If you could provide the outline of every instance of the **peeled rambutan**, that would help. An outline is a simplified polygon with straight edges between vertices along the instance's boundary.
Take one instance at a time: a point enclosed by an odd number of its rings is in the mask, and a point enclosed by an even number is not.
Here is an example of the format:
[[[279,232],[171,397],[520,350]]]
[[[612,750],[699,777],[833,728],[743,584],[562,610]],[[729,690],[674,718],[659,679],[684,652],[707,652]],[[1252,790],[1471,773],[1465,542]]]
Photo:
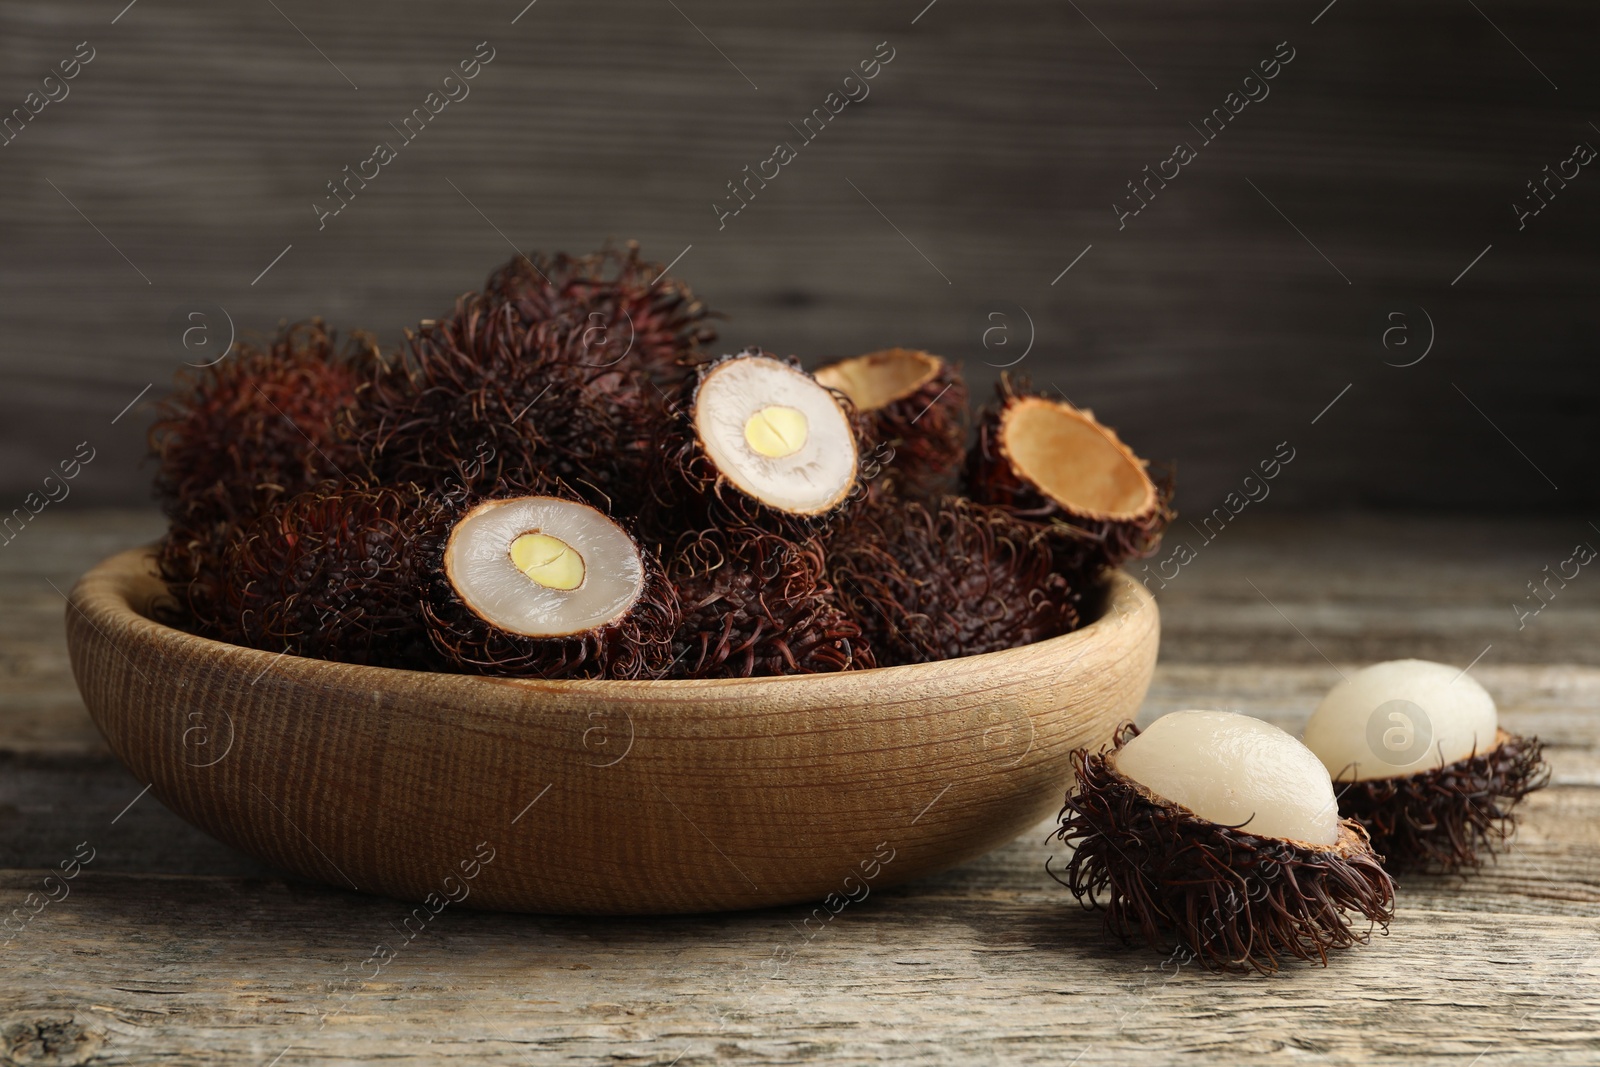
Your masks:
[[[1131,559],[1154,554],[1163,531],[1173,517],[1170,479],[1159,483],[1149,475],[1148,464],[1124,444],[1113,430],[1096,421],[1091,411],[1029,393],[1005,376],[997,386],[997,403],[983,412],[967,469],[967,489],[973,500],[1005,507],[1018,517],[1051,525],[1058,569],[1073,577],[1091,577]]]
[[[803,539],[828,528],[859,495],[859,454],[848,401],[817,382],[796,364],[753,347],[701,367],[695,380],[684,385],[669,411],[660,446],[659,476],[650,479],[654,496],[648,508],[653,529],[699,529],[751,525]]]
[[[818,540],[794,541],[771,533],[747,527],[684,534],[668,565],[668,575],[682,602],[683,618],[675,635],[673,677],[742,677],[865,669],[876,664],[860,627],[838,604],[827,580],[823,548]]]
[[[716,340],[710,312],[682,281],[666,274],[663,266],[643,260],[636,242],[629,242],[623,251],[611,247],[588,256],[515,257],[491,276],[484,292],[492,298],[510,303],[523,324],[564,323],[577,330],[576,355],[592,368],[610,368],[619,380],[637,379],[641,374],[660,388],[669,390],[693,375],[693,367],[704,359],[701,347]]]
[[[450,318],[427,324],[411,338],[409,360],[377,378],[366,398],[360,446],[366,469],[375,481],[410,482],[441,492],[458,486],[473,492],[490,492],[503,482],[557,478],[596,502],[608,502],[614,494],[636,495],[651,458],[650,445],[661,416],[659,396],[643,382],[621,383],[615,371],[583,364],[579,337],[565,323],[524,324],[509,304],[480,294],[467,294]]]
[[[953,488],[965,457],[968,427],[967,388],[957,369],[942,358],[920,350],[893,348],[831,363],[813,372],[818,382],[847,396],[865,424],[864,450],[873,452],[883,468],[881,479],[891,492],[926,500],[946,494]]]
[[[881,665],[919,663],[985,653],[1031,643],[1071,631],[1079,624],[1076,592],[1065,577],[1054,571],[1050,541],[1041,527],[1015,519],[1004,511],[953,496],[928,504],[879,498],[829,544],[829,574],[838,584],[839,596],[864,632]]]
[[[660,677],[669,667],[681,614],[678,597],[653,554],[639,547],[623,527],[586,503],[554,496],[538,495],[484,500],[455,513],[443,538],[424,608],[432,644],[452,667],[469,672],[561,678],[588,677],[631,679]]]
[[[430,571],[429,551],[449,507],[446,502],[413,486],[327,485],[284,500],[240,525],[224,555],[217,638],[260,649],[322,659],[413,669],[434,669],[440,660],[429,643],[422,603]]]
[[[1176,952],[1210,970],[1275,971],[1283,957],[1326,963],[1328,951],[1367,941],[1370,931],[1356,932],[1347,912],[1386,928],[1393,915],[1393,884],[1359,823],[1338,817],[1332,787],[1315,756],[1291,736],[1265,722],[1231,712],[1182,711],[1163,716],[1142,733],[1130,723],[1120,728],[1108,750],[1073,753],[1076,786],[1066,799],[1056,837],[1074,849],[1062,881],[1084,905],[1103,908],[1105,931],[1124,942],[1140,935],[1152,948]]]
[[[362,387],[379,359],[370,336],[358,334],[343,348],[319,319],[284,327],[265,349],[239,343],[219,363],[180,378],[178,389],[162,402],[148,438],[159,467],[155,480],[156,494],[171,525],[158,557],[161,574],[173,589],[190,625],[209,632],[217,624],[218,557],[237,523],[272,504],[327,480],[341,480],[358,467],[351,431]]]
[[[1480,853],[1493,853],[1516,832],[1515,807],[1528,795],[1547,784],[1550,774],[1539,739],[1516,736],[1500,728],[1494,698],[1474,679],[1449,665],[1416,660],[1398,660],[1371,665],[1348,676],[1330,691],[1307,723],[1303,740],[1323,762],[1338,789],[1340,813],[1360,821],[1392,870],[1451,872],[1480,865]]]

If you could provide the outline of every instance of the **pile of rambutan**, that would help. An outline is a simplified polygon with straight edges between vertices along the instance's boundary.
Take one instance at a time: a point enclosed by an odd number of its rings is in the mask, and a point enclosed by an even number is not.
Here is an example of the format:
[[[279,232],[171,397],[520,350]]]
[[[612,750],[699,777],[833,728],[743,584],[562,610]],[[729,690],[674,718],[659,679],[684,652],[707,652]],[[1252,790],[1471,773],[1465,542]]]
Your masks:
[[[383,354],[365,333],[342,345],[320,320],[286,327],[266,346],[239,345],[168,398],[150,435],[169,532],[157,557],[175,604],[172,621],[198,634],[269,651],[394,668],[560,678],[710,678],[829,672],[914,663],[984,653],[1059,636],[1092,617],[1111,568],[1154,550],[1170,517],[1170,484],[1152,479],[1144,463],[1090,413],[1003,379],[994,405],[973,418],[958,368],[935,354],[897,347],[831,363],[815,371],[756,347],[716,356],[714,316],[684,284],[628,246],[587,256],[515,257],[441,319],[423,320],[398,351]]]

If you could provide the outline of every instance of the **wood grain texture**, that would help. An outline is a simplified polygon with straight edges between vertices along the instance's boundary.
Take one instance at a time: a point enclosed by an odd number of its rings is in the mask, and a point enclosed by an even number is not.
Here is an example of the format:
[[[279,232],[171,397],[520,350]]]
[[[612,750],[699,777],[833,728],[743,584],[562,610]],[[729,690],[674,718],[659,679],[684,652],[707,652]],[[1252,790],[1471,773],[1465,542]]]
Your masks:
[[[831,675],[699,681],[532,681],[391,670],[276,655],[198,638],[150,621],[151,605],[167,597],[148,550],[113,555],[77,583],[67,610],[67,640],[83,699],[112,750],[162,802],[229,844],[303,876],[417,901],[469,892],[477,906],[502,910],[597,914],[687,912],[767,906],[859,891],[863,879],[885,886],[943,869],[1002,844],[1058,806],[1071,776],[1069,752],[1108,738],[1116,723],[1136,714],[1148,687],[1159,643],[1158,610],[1142,586],[1119,576],[1102,618],[1068,635],[984,656]]]
[[[1341,2],[1121,3],[906,4],[554,1],[493,0],[246,4],[167,0],[79,5],[0,2],[0,106],[8,111],[85,38],[96,60],[0,154],[0,316],[0,493],[7,512],[84,438],[101,450],[73,493],[99,505],[147,500],[142,438],[150,404],[183,362],[168,315],[202,300],[222,306],[244,332],[315,313],[396,343],[403,327],[440,312],[513,249],[590,249],[608,236],[635,237],[661,262],[689,249],[678,269],[728,314],[727,345],[758,344],[813,360],[906,343],[962,359],[982,385],[1035,338],[1021,369],[1092,407],[1146,455],[1179,463],[1181,509],[1210,510],[1282,439],[1303,449],[1275,492],[1299,508],[1382,506],[1579,510],[1594,500],[1596,314],[1600,185],[1585,172],[1521,230],[1510,205],[1593,131],[1600,81],[1585,0]],[[498,51],[465,100],[452,105],[323,231],[311,206],[486,38]],[[897,51],[863,103],[851,105],[724,229],[711,208],[883,40]],[[1147,209],[1121,229],[1111,206],[1283,41],[1295,60]],[[1437,324],[1438,345],[1422,364],[1379,345],[1389,312],[1405,310],[1420,344],[1419,307]],[[1311,420],[1348,384],[1354,388],[1313,427]],[[111,420],[152,382],[142,407]]]

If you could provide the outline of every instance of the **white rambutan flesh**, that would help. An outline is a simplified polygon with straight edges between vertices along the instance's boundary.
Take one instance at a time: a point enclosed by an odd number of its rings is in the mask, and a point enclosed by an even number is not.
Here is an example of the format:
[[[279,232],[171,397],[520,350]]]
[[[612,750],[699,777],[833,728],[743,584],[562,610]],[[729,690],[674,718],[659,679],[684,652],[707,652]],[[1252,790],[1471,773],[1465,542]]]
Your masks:
[[[1290,734],[1255,717],[1226,711],[1184,710],[1161,717],[1115,752],[1111,760],[1115,770],[1169,803],[1180,805],[1202,819],[1258,836],[1278,838],[1313,846],[1332,847],[1340,840],[1339,814],[1329,775],[1314,753]]]
[[[530,637],[555,637],[583,633],[611,622],[626,613],[644,591],[645,569],[639,550],[627,532],[596,509],[576,501],[539,496],[488,501],[472,509],[452,529],[444,553],[444,573],[456,595],[474,613],[499,630]]]
[[[1457,667],[1415,659],[1383,662],[1361,669],[1334,686],[1313,713],[1304,731],[1304,743],[1314,751],[1332,777],[1342,782],[1407,776],[1431,770],[1491,751],[1497,746],[1498,718],[1494,701],[1485,689]]]
[[[806,373],[778,359],[760,355],[745,355],[722,361],[706,370],[694,399],[693,426],[704,451],[719,473],[738,490],[770,507],[793,514],[810,515],[828,512],[844,500],[856,482],[859,457],[850,419],[835,397]]]

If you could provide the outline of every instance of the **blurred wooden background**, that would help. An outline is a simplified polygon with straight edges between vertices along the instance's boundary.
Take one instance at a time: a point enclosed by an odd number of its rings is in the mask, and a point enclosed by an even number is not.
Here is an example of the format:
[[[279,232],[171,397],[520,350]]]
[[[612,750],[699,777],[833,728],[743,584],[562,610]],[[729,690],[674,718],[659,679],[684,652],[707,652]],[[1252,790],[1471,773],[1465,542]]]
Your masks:
[[[0,153],[0,512],[9,512],[85,439],[96,449],[65,506],[135,503],[148,498],[142,439],[149,406],[182,363],[173,313],[216,305],[244,332],[313,314],[396,341],[403,325],[440,312],[513,250],[590,249],[609,237],[639,239],[728,315],[726,346],[756,343],[814,359],[902,342],[945,352],[985,382],[1033,344],[1017,368],[1094,408],[1147,455],[1178,462],[1183,509],[1206,513],[1286,439],[1298,458],[1273,484],[1273,508],[1410,508],[1581,513],[1598,495],[1588,459],[1597,444],[1600,167],[1588,166],[1520,231],[1511,205],[1582,140],[1600,146],[1593,10],[1579,0],[1289,3],[974,3],[964,0],[739,5],[728,0],[377,2],[106,0],[67,5],[0,2],[0,114],[8,113],[87,40],[95,57]],[[324,231],[312,207],[343,167],[363,160],[483,40],[495,59]],[[893,62],[723,230],[712,206],[742,176],[886,40]],[[1211,112],[1282,42],[1295,59],[1121,231],[1111,205]]]

